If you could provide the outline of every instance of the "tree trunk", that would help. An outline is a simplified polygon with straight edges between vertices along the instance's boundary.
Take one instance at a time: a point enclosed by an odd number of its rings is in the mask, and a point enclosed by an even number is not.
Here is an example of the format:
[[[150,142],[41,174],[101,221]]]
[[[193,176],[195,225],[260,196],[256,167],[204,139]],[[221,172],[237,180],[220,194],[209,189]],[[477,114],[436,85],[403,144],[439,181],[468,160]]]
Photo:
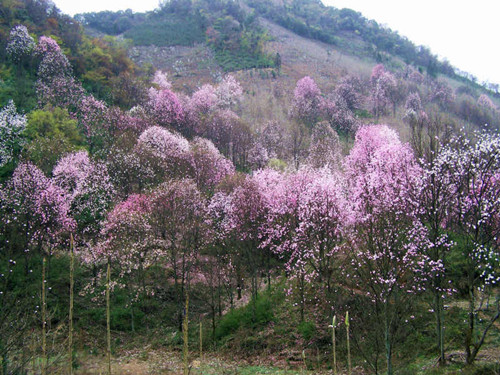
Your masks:
[[[387,371],[387,375],[393,375],[392,360],[392,347],[390,329],[391,329],[390,325],[390,321],[387,310],[387,306],[386,308],[385,317],[385,341],[386,357]]]
[[[183,330],[182,328],[183,334],[183,375],[189,375],[189,363],[188,354],[189,356],[188,347],[188,326],[189,322],[188,318],[189,304],[189,294],[186,292],[185,308],[185,312],[183,322]]]

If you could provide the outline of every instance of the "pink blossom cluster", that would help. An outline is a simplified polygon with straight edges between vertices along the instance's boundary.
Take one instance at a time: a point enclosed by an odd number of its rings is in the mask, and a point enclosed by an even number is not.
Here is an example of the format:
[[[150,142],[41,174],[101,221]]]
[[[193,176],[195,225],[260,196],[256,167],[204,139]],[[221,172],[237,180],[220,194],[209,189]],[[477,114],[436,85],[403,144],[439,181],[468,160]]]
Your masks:
[[[64,190],[60,188],[50,179],[45,176],[37,167],[30,163],[21,163],[15,170],[13,175],[4,188],[0,189],[0,203],[3,214],[4,230],[8,233],[17,233],[27,239],[26,250],[42,247],[45,251],[52,251],[52,247],[63,241],[63,234],[75,230],[75,221],[71,218],[69,200]]]

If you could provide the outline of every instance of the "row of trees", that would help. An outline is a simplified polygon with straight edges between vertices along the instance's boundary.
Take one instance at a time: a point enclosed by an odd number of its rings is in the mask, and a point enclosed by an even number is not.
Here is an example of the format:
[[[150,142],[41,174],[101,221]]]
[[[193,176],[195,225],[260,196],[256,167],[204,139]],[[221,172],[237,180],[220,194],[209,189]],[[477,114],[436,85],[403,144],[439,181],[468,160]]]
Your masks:
[[[436,319],[436,344],[445,363],[444,302],[455,291],[468,300],[468,318],[464,327],[467,362],[472,364],[499,314],[498,310],[500,189],[499,134],[483,132],[450,139],[438,118],[429,118],[416,91],[406,98],[405,118],[410,126],[411,145],[401,141],[396,132],[385,125],[364,126],[354,112],[360,108],[359,81],[350,77],[342,81],[331,95],[324,95],[310,76],[297,82],[289,112],[293,130],[285,137],[278,124],[270,124],[256,137],[238,115],[238,104],[244,93],[239,83],[229,75],[217,85],[204,85],[190,96],[174,92],[165,74],[157,71],[143,104],[126,111],[106,104],[87,92],[73,75],[69,62],[54,38],[40,37],[37,43],[21,25],[12,31],[7,51],[13,61],[25,60],[38,66],[37,92],[40,110],[23,117],[11,103],[0,112],[2,139],[0,154],[2,165],[12,163],[14,171],[0,189],[2,256],[7,265],[1,277],[3,363],[25,345],[25,338],[17,342],[11,332],[30,328],[40,323],[36,298],[27,291],[16,295],[19,272],[27,281],[39,256],[48,256],[48,274],[56,255],[69,248],[70,233],[74,233],[76,250],[87,275],[77,282],[81,292],[99,300],[111,268],[113,292],[126,291],[133,327],[135,313],[157,301],[174,305],[172,324],[181,329],[187,299],[201,289],[209,296],[192,303],[199,312],[209,311],[214,336],[219,315],[246,292],[257,300],[262,278],[270,285],[279,275],[285,278],[289,300],[294,302],[301,321],[313,310],[321,316],[343,315],[350,307],[356,341],[368,364],[378,373],[382,367],[392,374],[394,348],[414,310],[430,299]],[[381,66],[375,66],[370,82],[374,115],[381,115],[395,106],[396,78]],[[451,277],[451,253],[464,265],[461,277]],[[49,158],[43,151],[43,145],[56,135],[61,142]],[[339,137],[354,134],[354,144],[344,157]],[[478,304],[478,295],[490,297],[489,293],[497,293],[496,306]],[[435,97],[445,105],[450,91],[436,84]],[[268,160],[289,158],[292,169]],[[305,133],[312,136],[305,155]],[[235,171],[239,169],[255,169],[250,175]],[[386,366],[379,361],[384,352]]]

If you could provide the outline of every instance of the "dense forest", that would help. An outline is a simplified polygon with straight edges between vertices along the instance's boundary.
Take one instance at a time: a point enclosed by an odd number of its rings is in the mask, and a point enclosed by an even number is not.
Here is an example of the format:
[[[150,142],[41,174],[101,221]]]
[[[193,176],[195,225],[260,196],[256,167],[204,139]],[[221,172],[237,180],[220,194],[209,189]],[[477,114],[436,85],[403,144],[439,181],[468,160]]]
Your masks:
[[[495,92],[456,75],[454,69],[405,39],[350,10],[325,7],[318,1],[166,1],[153,13],[103,12],[68,17],[46,0],[10,0],[0,7],[0,374],[192,373],[197,374],[343,374],[498,374],[500,370],[500,114]],[[355,32],[370,49],[344,49],[369,65],[369,75],[342,71],[329,83],[304,75],[287,90],[292,64],[268,47],[273,38],[258,19],[263,18],[307,38],[343,49]],[[182,89],[177,79],[150,65],[136,65],[128,55],[132,45],[194,46],[199,43],[211,48],[223,75],[192,90]],[[149,370],[125,370],[130,360],[136,365],[149,363]],[[270,85],[271,90],[254,92],[254,81]],[[84,27],[104,33],[91,38]]]

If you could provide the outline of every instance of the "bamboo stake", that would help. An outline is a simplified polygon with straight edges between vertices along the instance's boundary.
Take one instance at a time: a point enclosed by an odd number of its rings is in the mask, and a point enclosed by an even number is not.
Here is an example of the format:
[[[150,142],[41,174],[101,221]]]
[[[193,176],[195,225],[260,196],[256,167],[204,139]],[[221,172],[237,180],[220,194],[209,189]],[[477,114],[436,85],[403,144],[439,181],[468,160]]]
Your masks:
[[[46,296],[45,292],[46,290],[45,286],[46,280],[45,281],[46,265],[46,257],[44,257],[42,267],[42,362],[42,366],[41,371],[42,375],[46,375],[47,365],[46,339]]]
[[[106,310],[107,332],[107,353],[108,371],[108,375],[111,375],[111,344],[110,321],[110,262],[108,258],[107,271],[106,296]]]
[[[349,330],[349,324],[350,326],[349,319],[349,314],[347,310],[345,320],[346,329],[347,341],[347,347],[348,367],[348,374],[351,375],[352,371],[351,366],[350,345]]]
[[[69,336],[68,340],[69,362],[69,372],[68,370],[69,375],[73,375],[73,320],[74,292],[74,241],[73,234],[71,234],[70,241],[70,292],[69,315]]]
[[[337,373],[336,356],[336,338],[335,334],[336,324],[336,316],[334,315],[332,322],[332,334],[333,354],[333,371],[334,375],[338,374]]]

